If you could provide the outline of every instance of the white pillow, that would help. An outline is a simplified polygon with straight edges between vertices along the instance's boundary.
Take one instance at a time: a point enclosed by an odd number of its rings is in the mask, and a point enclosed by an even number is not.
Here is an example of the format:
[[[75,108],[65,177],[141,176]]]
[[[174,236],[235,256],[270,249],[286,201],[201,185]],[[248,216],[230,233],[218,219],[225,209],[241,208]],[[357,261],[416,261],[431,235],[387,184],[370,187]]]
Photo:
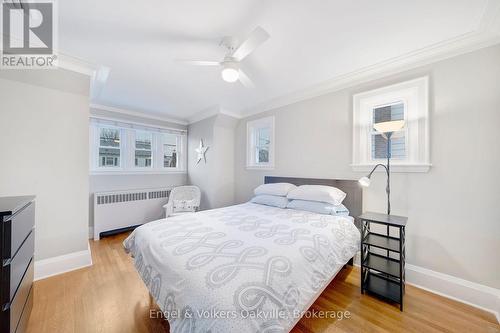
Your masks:
[[[317,185],[302,185],[290,191],[287,196],[288,199],[293,200],[297,199],[300,200],[305,200],[323,202],[329,203],[336,206],[340,205],[345,198],[347,194],[337,188],[331,186]]]
[[[260,204],[264,205],[277,207],[280,208],[286,208],[287,204],[288,204],[288,200],[285,196],[263,195],[258,195],[251,199],[252,204],[253,203]]]
[[[295,188],[296,188],[296,186],[292,184],[288,183],[271,183],[269,184],[263,184],[259,186],[254,190],[254,194],[257,195],[265,195],[286,196],[289,192],[289,191]]]

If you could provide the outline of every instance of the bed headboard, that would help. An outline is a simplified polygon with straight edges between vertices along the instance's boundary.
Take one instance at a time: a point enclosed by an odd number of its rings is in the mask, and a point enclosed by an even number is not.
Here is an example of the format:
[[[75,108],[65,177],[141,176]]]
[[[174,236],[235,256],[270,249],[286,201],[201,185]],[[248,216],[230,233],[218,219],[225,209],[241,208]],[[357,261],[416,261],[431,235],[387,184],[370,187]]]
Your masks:
[[[360,229],[360,224],[356,216],[362,215],[362,189],[357,180],[322,179],[306,178],[285,177],[265,176],[264,183],[276,183],[287,182],[298,186],[303,185],[323,185],[332,186],[338,188],[347,194],[346,198],[344,199],[343,204],[350,210],[350,216],[355,217],[355,225]]]

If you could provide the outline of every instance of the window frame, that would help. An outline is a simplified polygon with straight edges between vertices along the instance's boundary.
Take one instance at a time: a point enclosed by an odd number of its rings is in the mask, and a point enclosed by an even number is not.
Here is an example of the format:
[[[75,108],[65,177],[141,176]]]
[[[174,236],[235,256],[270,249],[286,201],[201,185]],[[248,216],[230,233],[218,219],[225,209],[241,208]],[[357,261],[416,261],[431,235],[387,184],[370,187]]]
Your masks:
[[[108,121],[104,119],[96,118],[91,118],[89,126],[89,175],[135,174],[152,174],[187,173],[187,156],[186,152],[187,136],[187,131],[153,127],[149,127],[135,124],[115,121]],[[120,167],[99,167],[99,160],[100,134],[100,128],[112,128],[120,130]],[[135,167],[136,135],[137,130],[150,133],[152,140],[151,152],[152,158],[151,167]],[[175,168],[167,167],[163,167],[163,137],[164,133],[176,136],[177,152],[177,165]]]
[[[372,159],[373,113],[374,108],[399,102],[404,102],[405,138],[406,159],[391,159],[391,171],[398,172],[428,172],[431,166],[429,144],[429,101],[428,94],[429,80],[427,76],[415,79],[356,94],[353,95],[353,134],[352,167],[353,171],[369,171],[378,163],[385,163],[385,159]]]
[[[275,141],[275,120],[274,116],[267,117],[261,118],[247,122],[247,127],[246,156],[247,154],[246,163],[246,169],[270,170],[274,169]],[[258,138],[257,134],[259,129],[263,129],[264,128],[269,128],[269,132],[270,141],[268,150],[269,154],[269,162],[258,162],[256,156],[257,158],[257,147],[259,147],[257,142]]]

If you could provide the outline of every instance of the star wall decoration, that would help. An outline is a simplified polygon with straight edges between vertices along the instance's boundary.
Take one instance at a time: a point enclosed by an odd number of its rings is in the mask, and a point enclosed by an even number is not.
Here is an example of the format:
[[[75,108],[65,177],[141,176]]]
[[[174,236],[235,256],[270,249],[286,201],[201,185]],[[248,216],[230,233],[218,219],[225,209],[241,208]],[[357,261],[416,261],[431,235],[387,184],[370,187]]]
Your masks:
[[[204,146],[203,147],[203,142],[201,138],[200,140],[199,147],[195,149],[195,150],[197,154],[197,164],[203,159],[205,162],[206,164],[206,158],[205,154],[207,150],[210,147]]]

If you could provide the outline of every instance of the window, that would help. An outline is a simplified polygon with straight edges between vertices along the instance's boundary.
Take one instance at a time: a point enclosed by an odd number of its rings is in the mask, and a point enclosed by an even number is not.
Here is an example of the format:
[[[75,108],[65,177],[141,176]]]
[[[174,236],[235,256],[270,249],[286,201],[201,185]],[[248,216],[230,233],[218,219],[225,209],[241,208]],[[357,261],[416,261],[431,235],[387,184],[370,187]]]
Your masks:
[[[135,167],[152,167],[152,143],[153,133],[144,131],[135,131],[136,136],[135,137]]]
[[[374,124],[394,120],[405,120],[405,126],[391,136],[391,165],[393,171],[412,172],[427,172],[431,166],[429,154],[428,115],[428,78],[424,77],[409,81],[354,95],[353,100],[353,161],[352,166],[355,171],[369,171],[373,165],[383,162],[387,157],[387,143],[385,137],[374,130]]]
[[[247,168],[257,168],[270,169],[274,168],[274,117],[269,117],[260,119],[247,122]]]
[[[99,129],[99,167],[119,167],[120,165],[121,148],[120,147],[120,130],[116,128],[109,128],[103,127]]]
[[[162,144],[163,166],[165,168],[176,168],[178,163],[178,147],[177,136],[170,134],[162,134]]]
[[[187,142],[186,132],[181,130],[174,130],[158,128],[150,128],[133,124],[94,118],[92,117],[90,127],[90,168],[91,174],[100,174],[121,173],[125,174],[136,173],[155,173],[186,172],[187,159],[185,146]]]

